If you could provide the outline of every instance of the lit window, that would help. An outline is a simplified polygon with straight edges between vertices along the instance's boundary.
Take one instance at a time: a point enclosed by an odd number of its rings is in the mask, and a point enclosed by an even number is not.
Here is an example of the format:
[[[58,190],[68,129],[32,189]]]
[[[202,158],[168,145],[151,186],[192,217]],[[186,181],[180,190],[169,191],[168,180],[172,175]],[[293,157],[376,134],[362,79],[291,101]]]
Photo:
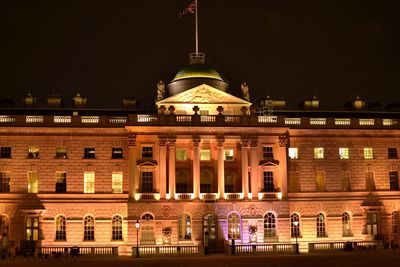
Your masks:
[[[276,237],[276,218],[274,214],[270,212],[268,212],[264,217],[264,238],[267,238]]]
[[[191,240],[192,236],[191,217],[187,214],[182,214],[179,218],[179,240],[182,241],[187,240]]]
[[[240,219],[239,215],[235,213],[231,213],[228,217],[228,239],[240,239]]]
[[[112,150],[112,159],[122,159],[123,157],[123,149],[120,147],[113,147]]]
[[[39,218],[37,217],[27,217],[26,220],[26,240],[31,241],[36,241],[38,240],[39,226]]]
[[[85,172],[84,175],[84,193],[94,193],[95,191],[95,173],[93,172]]]
[[[56,150],[56,156],[54,156],[58,159],[63,158],[61,159],[66,159],[67,157],[67,148],[65,147],[57,147]]]
[[[38,193],[38,173],[36,172],[28,172],[28,193]]]
[[[38,159],[39,157],[39,147],[37,146],[32,146],[28,148],[28,159]]]
[[[118,215],[117,215],[112,218],[112,240],[123,240],[122,223],[122,217]]]
[[[232,149],[228,149],[224,150],[224,160],[226,161],[230,161],[234,160],[234,150]]]
[[[373,159],[373,148],[367,147],[365,147],[364,150],[364,159]]]
[[[187,159],[186,150],[184,149],[177,149],[176,152],[176,160],[181,161],[183,161]]]
[[[57,217],[55,221],[56,226],[56,230],[55,239],[57,241],[65,241],[66,239],[66,220],[64,216],[61,215]]]
[[[10,172],[0,172],[0,193],[9,193],[10,191]]]
[[[142,146],[142,158],[147,159],[149,159],[153,158],[153,147],[151,146]]]
[[[273,147],[269,146],[265,146],[264,148],[263,146],[263,159],[272,159],[274,157],[273,152]]]
[[[290,218],[291,218],[291,237],[300,237],[300,222],[299,215],[295,213],[293,214],[292,214]]]
[[[396,159],[398,158],[397,149],[398,148],[388,148],[388,158],[391,159]]]
[[[342,226],[343,236],[350,236],[354,235],[352,233],[350,217],[350,214],[346,212],[345,211],[342,215]]]
[[[84,241],[94,241],[95,239],[94,234],[94,230],[95,222],[93,217],[89,215],[84,218]]]
[[[349,149],[347,148],[339,148],[339,158],[342,159],[349,159]]]
[[[325,237],[327,236],[326,233],[325,219],[325,215],[321,213],[320,212],[317,216],[316,224],[317,228],[317,237]]]
[[[289,158],[292,159],[298,159],[298,148],[290,147],[288,153],[289,151]]]
[[[122,193],[122,188],[123,174],[121,173],[112,173],[112,193]]]
[[[324,148],[322,147],[318,147],[314,148],[314,159],[324,159]]]
[[[1,147],[0,154],[0,158],[11,158],[11,147]]]
[[[390,171],[389,174],[390,186],[390,190],[393,190],[398,191],[399,189],[399,185],[398,172],[396,171]]]
[[[88,147],[84,148],[84,158],[87,159],[94,159],[96,158],[95,149],[94,147]]]
[[[66,191],[66,185],[67,187],[66,178],[66,172],[56,172],[55,176],[56,188],[55,187],[56,193],[65,193]]]
[[[211,151],[208,149],[201,149],[200,152],[200,160],[207,161],[205,160],[210,160],[211,158]]]

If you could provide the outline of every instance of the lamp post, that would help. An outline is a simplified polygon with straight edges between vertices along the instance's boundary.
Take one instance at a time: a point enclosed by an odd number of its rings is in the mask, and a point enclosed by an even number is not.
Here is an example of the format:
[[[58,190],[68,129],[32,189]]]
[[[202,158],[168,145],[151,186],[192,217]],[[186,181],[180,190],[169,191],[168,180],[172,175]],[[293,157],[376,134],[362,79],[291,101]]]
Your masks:
[[[137,242],[136,246],[137,244],[136,249],[136,258],[139,258],[139,233],[140,223],[138,219],[135,223],[135,227],[137,231]]]
[[[296,244],[296,248],[295,253],[298,254],[299,254],[299,250],[298,239],[299,231],[298,227],[299,225],[299,221],[294,221],[293,223],[295,227],[295,234]]]

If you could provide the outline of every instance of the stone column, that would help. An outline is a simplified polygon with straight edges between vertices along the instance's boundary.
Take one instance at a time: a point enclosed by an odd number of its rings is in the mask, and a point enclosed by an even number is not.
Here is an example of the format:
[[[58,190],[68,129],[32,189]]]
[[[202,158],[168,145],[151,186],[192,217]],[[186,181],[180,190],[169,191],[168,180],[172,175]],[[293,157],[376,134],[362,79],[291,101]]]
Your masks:
[[[285,135],[283,136],[279,136],[279,154],[278,158],[279,162],[279,172],[281,180],[281,186],[282,198],[287,198],[288,192],[288,185],[287,164],[287,153],[288,137],[289,136]]]
[[[160,192],[160,199],[166,199],[166,182],[167,178],[166,171],[166,136],[159,136],[159,175],[158,180],[159,178]]]
[[[242,139],[241,141],[242,149],[241,147],[242,167],[242,186],[243,198],[246,199],[248,198],[249,189],[248,186],[248,141],[250,140],[246,139]]]
[[[255,138],[250,140],[250,156],[251,176],[251,188],[250,190],[252,194],[252,198],[257,198],[260,190],[259,185],[259,176],[258,159],[257,142],[257,138]]]
[[[170,197],[171,199],[175,199],[176,185],[176,175],[175,177],[176,169],[175,165],[176,161],[176,146],[175,148],[176,137],[174,136],[170,136],[168,140],[169,156],[169,191]]]
[[[136,139],[136,135],[132,134],[129,134],[128,138],[129,156],[128,154],[129,176],[129,197],[131,198],[135,198],[136,188],[136,179],[138,179],[136,176],[136,166],[137,160]]]
[[[224,151],[223,144],[225,140],[224,137],[219,137],[217,138],[218,154],[218,191],[219,199],[224,199],[225,188],[223,187],[225,186],[224,179]]]
[[[198,199],[200,195],[200,150],[199,146],[200,142],[201,141],[199,136],[193,136],[193,185],[194,199]]]

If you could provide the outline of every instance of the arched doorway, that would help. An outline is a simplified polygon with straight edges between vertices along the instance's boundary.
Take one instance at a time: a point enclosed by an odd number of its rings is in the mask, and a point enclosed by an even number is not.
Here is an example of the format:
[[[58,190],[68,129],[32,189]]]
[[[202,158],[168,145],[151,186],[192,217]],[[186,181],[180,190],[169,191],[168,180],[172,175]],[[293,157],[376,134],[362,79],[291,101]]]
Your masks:
[[[218,231],[217,218],[212,214],[208,214],[203,217],[203,244],[209,248],[209,249],[213,249],[217,248]]]

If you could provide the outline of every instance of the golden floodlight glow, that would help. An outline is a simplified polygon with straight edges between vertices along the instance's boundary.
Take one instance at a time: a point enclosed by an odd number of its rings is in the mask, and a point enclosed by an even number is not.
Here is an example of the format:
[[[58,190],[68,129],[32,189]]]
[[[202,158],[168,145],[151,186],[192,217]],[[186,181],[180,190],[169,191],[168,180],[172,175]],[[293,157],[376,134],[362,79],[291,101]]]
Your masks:
[[[253,197],[251,192],[248,193],[248,198],[251,199],[253,198],[251,197]],[[243,199],[243,193],[240,193],[240,199]]]
[[[282,192],[278,192],[277,195],[277,197],[280,201],[282,198]]]
[[[166,199],[169,200],[171,199],[171,197],[170,193],[167,193],[166,195]]]
[[[260,192],[258,194],[258,199],[261,200],[262,200],[263,196],[263,194],[264,193]]]
[[[138,194],[136,193],[134,197],[136,201],[140,200],[140,194]]]
[[[158,201],[159,199],[160,201],[160,194],[154,194],[154,199]]]

